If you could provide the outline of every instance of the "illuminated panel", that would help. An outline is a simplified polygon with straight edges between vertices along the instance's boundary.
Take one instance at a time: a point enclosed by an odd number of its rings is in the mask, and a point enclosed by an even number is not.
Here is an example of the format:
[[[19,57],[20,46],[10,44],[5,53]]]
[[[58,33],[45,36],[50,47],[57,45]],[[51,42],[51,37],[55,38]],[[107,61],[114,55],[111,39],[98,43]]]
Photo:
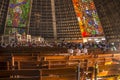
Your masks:
[[[8,12],[7,17],[6,25],[5,34],[9,34],[17,32],[18,33],[23,34],[21,33],[26,32],[27,26],[29,20],[27,19],[29,19],[30,5],[31,0],[10,0]]]
[[[75,11],[77,16],[81,31],[83,37],[88,37],[99,36],[103,36],[103,30],[99,19],[98,16],[95,6],[93,0],[73,0],[73,3]]]

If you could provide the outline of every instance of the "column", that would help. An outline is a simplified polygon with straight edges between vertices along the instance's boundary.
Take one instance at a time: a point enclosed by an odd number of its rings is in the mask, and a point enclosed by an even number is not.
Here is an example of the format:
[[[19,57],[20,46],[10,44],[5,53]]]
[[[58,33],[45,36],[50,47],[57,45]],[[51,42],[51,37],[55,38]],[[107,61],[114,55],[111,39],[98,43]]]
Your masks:
[[[51,4],[52,12],[53,26],[53,31],[54,39],[57,40],[57,33],[56,22],[55,9],[55,4],[54,0],[51,0]]]

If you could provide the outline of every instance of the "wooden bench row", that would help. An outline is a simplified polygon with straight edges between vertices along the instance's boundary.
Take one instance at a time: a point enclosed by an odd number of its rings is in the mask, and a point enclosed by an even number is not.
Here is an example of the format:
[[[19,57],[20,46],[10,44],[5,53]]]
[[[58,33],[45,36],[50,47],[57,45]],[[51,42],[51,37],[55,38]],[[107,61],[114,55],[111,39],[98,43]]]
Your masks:
[[[113,54],[108,54],[108,57],[99,57],[95,58],[91,56],[93,55],[89,55],[73,56],[9,56],[11,57],[7,56],[0,56],[0,62],[7,62],[5,63],[9,66],[7,67],[11,67],[12,65],[12,67],[17,65],[18,68],[16,69],[26,68],[24,67],[28,68],[32,67],[31,68],[39,69],[37,68],[42,68],[42,66],[48,66],[48,68],[53,68],[51,67],[55,68],[56,66],[56,68],[61,66],[62,67],[74,66],[75,64],[75,66],[79,64],[80,62],[81,64],[82,65],[87,64],[89,66],[93,66],[96,61],[99,65],[104,65],[110,62],[113,62],[113,59],[120,60],[120,58],[118,54],[114,55],[115,56],[109,57]],[[106,54],[105,56],[107,56]]]
[[[34,69],[32,70],[1,70],[0,73],[0,80],[26,80],[24,79],[29,80],[34,80],[32,79],[39,80],[56,80],[54,79],[62,80],[60,79],[67,80],[76,80],[77,72],[76,68],[59,68],[55,69],[47,69],[37,70],[39,69],[35,70]],[[109,76],[112,75],[120,75],[120,71],[119,71],[115,70],[117,71],[112,70],[108,71],[107,72],[105,75],[105,73],[102,75],[100,75],[101,73],[106,72],[106,70],[105,70],[102,72],[103,71],[99,72],[98,77],[108,76],[109,74]],[[107,68],[111,69],[108,67],[110,67],[112,66],[106,66],[107,67],[106,69],[109,69]],[[105,66],[103,66],[102,66],[104,70],[104,68]],[[119,66],[118,64],[117,66]]]
[[[17,79],[22,80],[26,80],[24,79],[29,80],[34,80],[32,79],[37,80],[53,80],[58,79],[59,80],[61,78],[68,80],[75,80],[77,74],[76,69],[77,68],[59,68],[55,69],[49,69],[35,70],[4,70],[0,71],[0,80],[19,80]]]
[[[12,54],[14,55],[9,56],[11,55],[5,56],[0,56],[0,61],[3,61],[10,60],[13,56],[15,60],[26,60],[24,59],[29,60],[38,60],[36,59],[42,60],[40,59],[49,60],[69,60],[67,59],[72,60],[78,59],[76,60],[82,59],[95,58],[113,58],[116,57],[114,58],[119,58],[120,56],[120,54],[99,54],[95,56],[97,57],[94,56],[96,55],[82,55],[77,56],[67,55],[47,55],[49,56],[45,55],[46,56],[42,55],[43,56],[39,55],[34,55],[36,56],[23,54],[19,55],[16,55]]]

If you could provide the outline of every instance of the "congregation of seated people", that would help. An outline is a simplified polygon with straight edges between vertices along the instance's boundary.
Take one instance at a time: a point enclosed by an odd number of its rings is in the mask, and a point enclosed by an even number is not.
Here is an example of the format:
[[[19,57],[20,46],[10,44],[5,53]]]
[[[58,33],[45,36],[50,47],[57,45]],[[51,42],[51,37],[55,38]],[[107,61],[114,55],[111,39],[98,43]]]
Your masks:
[[[102,42],[96,43],[98,42],[88,42],[84,43],[80,42],[74,43],[76,42],[69,42],[65,41],[57,42],[49,42],[45,41],[41,42],[30,41],[32,42],[29,41],[25,42],[21,42],[11,41],[10,43],[2,42],[0,43],[0,47],[4,48],[9,47],[14,47],[12,48],[17,47],[58,47],[67,48],[69,50],[74,49],[75,50],[74,53],[83,53],[87,54],[88,53],[88,49],[101,49],[99,50],[106,52],[104,51],[112,50],[110,51],[115,51],[119,48],[119,44],[112,43]],[[71,53],[73,53],[73,51],[68,51]]]
[[[58,44],[60,45],[57,46],[69,48],[71,47],[75,47],[74,48],[76,47],[80,49],[81,50],[85,48],[90,49],[100,49],[100,50],[105,52],[106,51],[110,51],[108,50],[112,51],[115,51],[119,49],[120,45],[117,43],[110,43],[103,41],[96,43],[98,42],[84,42],[86,43],[78,42],[79,43],[71,42],[66,42],[64,41]]]
[[[87,55],[88,53],[88,49],[86,48],[81,49],[77,47],[76,48],[72,47],[68,48],[67,52],[71,55],[83,55],[81,54]]]
[[[0,47],[4,48],[11,47],[13,48],[18,47],[52,47],[52,45],[51,45],[44,41],[45,42],[33,42],[35,41],[31,42],[17,42],[13,41],[9,43],[2,42],[0,45]]]

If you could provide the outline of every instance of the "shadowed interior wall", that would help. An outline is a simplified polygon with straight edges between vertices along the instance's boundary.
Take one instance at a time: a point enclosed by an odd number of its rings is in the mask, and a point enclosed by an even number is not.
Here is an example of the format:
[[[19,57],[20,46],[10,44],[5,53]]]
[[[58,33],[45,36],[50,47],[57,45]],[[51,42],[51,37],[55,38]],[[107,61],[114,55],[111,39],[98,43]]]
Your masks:
[[[33,0],[32,7],[30,23],[29,34],[36,36],[41,36],[45,38],[46,39],[53,39],[66,40],[77,39],[81,38],[80,29],[77,19],[76,14],[74,9],[72,0],[53,0],[55,1],[49,0]]]
[[[99,15],[103,28],[105,36],[107,40],[107,41],[112,42],[120,42],[120,6],[119,8],[120,4],[120,0],[94,0],[95,5],[97,9],[97,11]]]
[[[8,8],[9,4],[9,0],[0,0],[0,34],[1,36],[4,32],[4,29],[5,27],[4,28],[5,24],[7,13]]]

